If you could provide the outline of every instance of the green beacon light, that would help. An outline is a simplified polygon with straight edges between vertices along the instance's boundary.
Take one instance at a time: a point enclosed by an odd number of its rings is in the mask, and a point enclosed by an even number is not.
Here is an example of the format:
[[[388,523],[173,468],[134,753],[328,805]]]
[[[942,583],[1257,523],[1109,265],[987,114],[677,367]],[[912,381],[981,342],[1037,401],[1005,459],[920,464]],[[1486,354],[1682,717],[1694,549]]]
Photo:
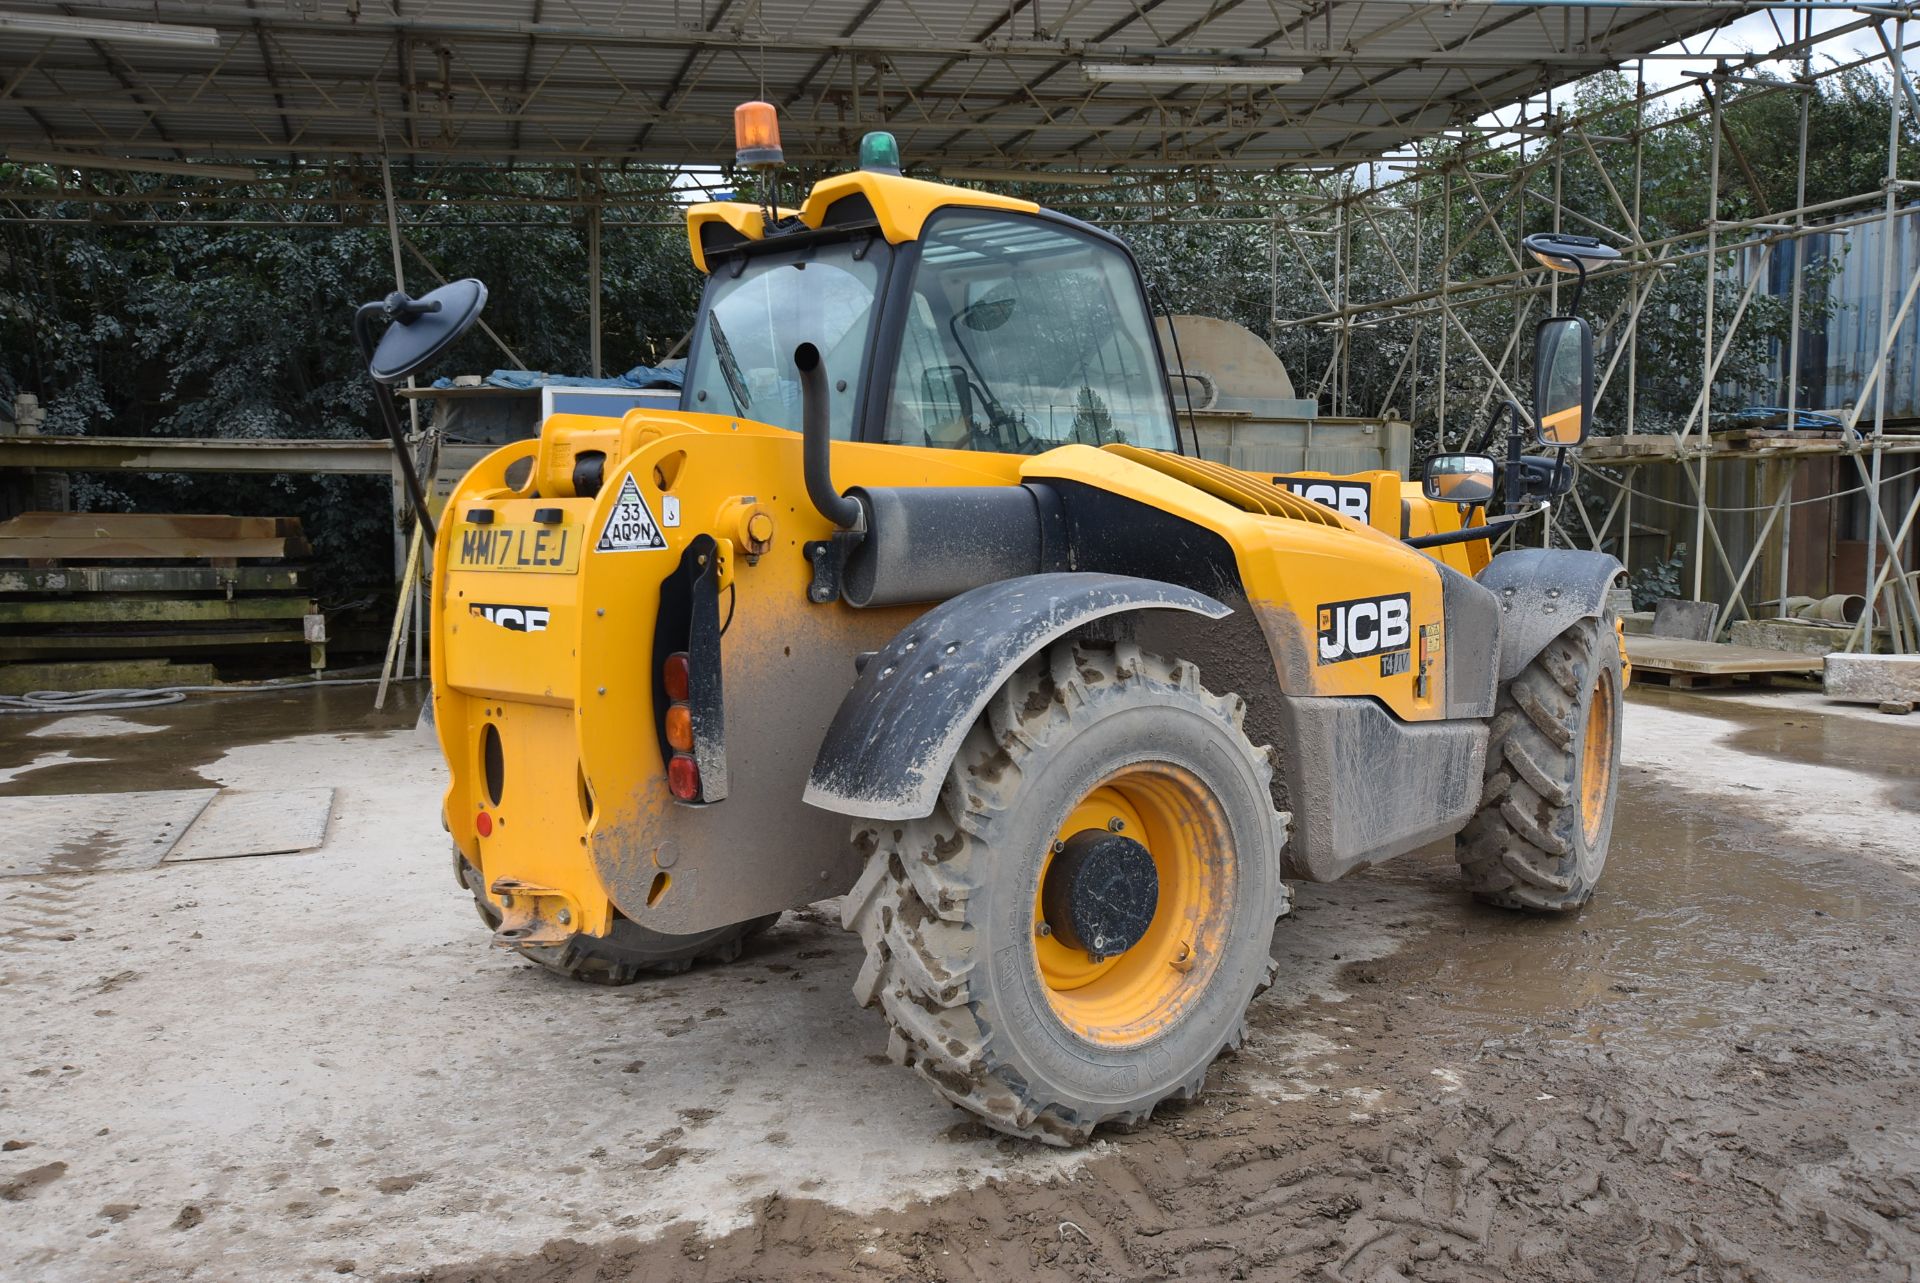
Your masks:
[[[859,148],[859,166],[860,170],[897,174],[901,172],[900,152],[897,142],[891,133],[883,131],[868,132],[861,140]]]

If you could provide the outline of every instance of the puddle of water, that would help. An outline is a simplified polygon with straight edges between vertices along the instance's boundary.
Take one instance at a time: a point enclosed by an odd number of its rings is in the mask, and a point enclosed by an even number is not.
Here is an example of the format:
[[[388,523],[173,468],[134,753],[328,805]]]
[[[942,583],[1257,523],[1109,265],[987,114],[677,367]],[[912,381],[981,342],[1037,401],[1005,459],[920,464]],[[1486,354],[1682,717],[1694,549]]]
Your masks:
[[[376,686],[364,684],[231,694],[191,695],[183,702],[147,710],[117,711],[111,717],[139,728],[102,726],[106,718],[77,719],[72,712],[39,717],[9,715],[0,719],[0,796],[196,788],[215,784],[197,770],[237,747],[310,733],[387,735],[414,727],[428,689],[425,682],[409,682],[390,687],[385,710],[372,709]],[[46,753],[52,743],[60,744],[60,754]],[[36,736],[51,728],[57,736]]]
[[[1429,982],[1452,1017],[1492,1039],[1521,1036],[1531,1043],[1567,1042],[1660,1051],[1682,1050],[1717,1029],[1764,1032],[1790,1017],[1790,990],[1806,981],[1799,968],[1810,955],[1831,956],[1881,934],[1904,930],[1920,900],[1920,888],[1894,872],[1854,857],[1785,842],[1760,819],[1673,793],[1650,778],[1623,781],[1608,866],[1594,902],[1573,917],[1526,917],[1475,905],[1459,936],[1448,933],[1425,956],[1402,957],[1397,966]]]
[[[1682,712],[1707,716],[1728,725],[1727,748],[1793,764],[1816,762],[1895,784],[1912,784],[1920,780],[1920,716],[1887,717],[1878,722],[1787,707],[1771,709],[1716,700],[1711,696],[1635,686],[1632,699]],[[1916,790],[1889,790],[1888,796],[1915,810],[1907,800]]]

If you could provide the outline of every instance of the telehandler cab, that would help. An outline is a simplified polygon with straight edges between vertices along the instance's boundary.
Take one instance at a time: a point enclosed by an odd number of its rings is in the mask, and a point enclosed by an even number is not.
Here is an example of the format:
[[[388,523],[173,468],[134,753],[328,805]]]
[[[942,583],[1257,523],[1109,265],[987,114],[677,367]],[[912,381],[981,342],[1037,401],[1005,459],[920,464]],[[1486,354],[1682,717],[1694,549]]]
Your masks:
[[[886,1016],[892,1057],[1001,1131],[1062,1145],[1199,1092],[1212,1059],[1243,1040],[1248,1005],[1274,978],[1270,938],[1289,901],[1283,877],[1326,881],[1451,835],[1473,894],[1512,909],[1572,911],[1594,894],[1612,829],[1625,658],[1604,600],[1621,567],[1600,553],[1492,548],[1492,540],[1563,494],[1592,410],[1592,338],[1572,316],[1540,323],[1534,415],[1506,405],[1507,451],[1436,456],[1420,486],[1381,471],[1336,479],[1369,497],[1365,522],[1297,495],[1284,484],[1186,454],[1142,279],[1123,241],[1023,200],[902,177],[891,137],[869,135],[858,170],[818,181],[798,207],[731,200],[689,211],[690,252],[705,277],[679,411],[548,417],[538,438],[498,449],[460,481],[440,519],[432,580],[432,675],[455,873],[502,945],[562,974],[606,984],[732,957],[783,910],[836,896],[866,950],[854,994]],[[363,307],[355,328],[376,380],[389,386],[433,361],[479,312],[485,289],[470,281]],[[778,163],[773,108],[751,103],[739,112],[743,165]],[[1609,252],[1577,237],[1528,240],[1545,265],[1582,274]]]

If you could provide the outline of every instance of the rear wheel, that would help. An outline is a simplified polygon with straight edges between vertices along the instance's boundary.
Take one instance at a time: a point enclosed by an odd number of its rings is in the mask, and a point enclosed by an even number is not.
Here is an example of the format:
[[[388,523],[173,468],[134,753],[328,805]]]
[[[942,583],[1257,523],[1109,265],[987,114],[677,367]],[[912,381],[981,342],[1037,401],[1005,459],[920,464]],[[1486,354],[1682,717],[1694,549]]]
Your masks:
[[[860,934],[868,952],[854,990],[862,1005],[880,1005],[892,1026],[889,1052],[951,1101],[1006,1132],[1059,1145],[1084,1140],[1097,1125],[1142,1123],[1160,1101],[1197,1095],[1210,1062],[1244,1039],[1246,1006],[1272,980],[1271,931],[1287,900],[1278,874],[1287,821],[1271,808],[1269,756],[1241,733],[1242,700],[1205,691],[1193,666],[1121,644],[1060,643],[1022,667],[996,695],[956,755],[935,813],[924,820],[860,825],[853,835],[868,864],[843,908],[843,923]]]
[[[778,913],[700,933],[673,935],[652,931],[624,918],[616,918],[608,936],[576,935],[556,946],[515,946],[520,955],[547,969],[587,983],[622,986],[649,975],[682,973],[698,962],[730,963],[738,958],[747,942],[771,928],[780,917]],[[456,853],[462,882],[472,892],[477,911],[491,930],[498,927],[502,917],[487,895],[482,874],[472,863]]]
[[[1544,911],[1569,911],[1589,901],[1606,863],[1616,800],[1623,683],[1620,653],[1614,630],[1604,620],[1589,617],[1554,639],[1500,694],[1490,731],[1481,808],[1457,840],[1458,859],[1476,897],[1504,907]]]

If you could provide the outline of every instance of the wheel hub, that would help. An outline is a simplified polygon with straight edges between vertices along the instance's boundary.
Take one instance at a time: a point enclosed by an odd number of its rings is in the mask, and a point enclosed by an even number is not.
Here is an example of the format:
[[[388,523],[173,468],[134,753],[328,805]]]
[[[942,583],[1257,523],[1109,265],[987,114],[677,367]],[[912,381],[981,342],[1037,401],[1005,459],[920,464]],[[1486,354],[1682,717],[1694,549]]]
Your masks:
[[[1040,898],[1044,924],[1054,937],[1069,948],[1085,952],[1094,963],[1127,952],[1145,936],[1158,908],[1159,880],[1153,859],[1145,845],[1118,832],[1087,828],[1067,838],[1049,862]]]

